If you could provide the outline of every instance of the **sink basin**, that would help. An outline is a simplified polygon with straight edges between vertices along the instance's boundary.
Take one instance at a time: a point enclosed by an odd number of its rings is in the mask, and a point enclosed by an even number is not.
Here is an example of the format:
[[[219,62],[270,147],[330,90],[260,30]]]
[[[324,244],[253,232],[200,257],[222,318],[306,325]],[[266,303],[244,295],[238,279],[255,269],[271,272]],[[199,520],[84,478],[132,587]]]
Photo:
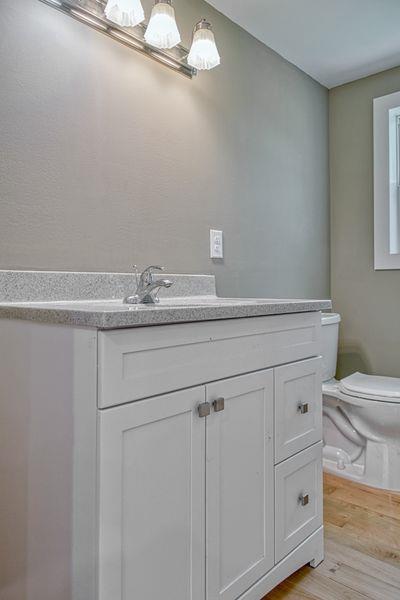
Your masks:
[[[159,306],[203,306],[225,304],[250,303],[254,302],[250,299],[226,298],[221,298],[216,296],[214,297],[185,297],[165,298],[161,298],[160,301]]]
[[[160,298],[160,302],[155,305],[137,305],[135,306],[158,307],[162,308],[175,307],[217,306],[244,305],[251,305],[266,304],[274,302],[286,302],[288,300],[260,298],[228,298],[213,296],[200,297],[195,297],[182,297]]]
[[[130,306],[141,307],[150,309],[161,308],[175,308],[194,307],[217,306],[247,305],[262,304],[275,301],[277,300],[264,299],[238,298],[226,298],[214,296],[198,297],[180,297],[160,298],[160,302],[156,304],[146,304],[128,305],[124,304],[125,307]]]

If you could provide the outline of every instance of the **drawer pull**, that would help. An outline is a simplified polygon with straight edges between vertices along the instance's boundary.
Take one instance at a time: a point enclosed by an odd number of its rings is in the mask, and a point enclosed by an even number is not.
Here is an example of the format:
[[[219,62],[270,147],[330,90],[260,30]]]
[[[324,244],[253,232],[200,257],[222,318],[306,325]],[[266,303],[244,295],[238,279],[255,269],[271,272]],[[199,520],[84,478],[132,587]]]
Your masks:
[[[309,411],[309,404],[307,403],[299,403],[298,408],[298,412],[300,412],[300,414],[307,414]]]
[[[305,506],[309,504],[309,494],[302,494],[304,493],[300,494],[298,500],[301,505],[301,506]]]
[[[211,411],[211,406],[209,402],[206,402],[199,404],[197,408],[199,416],[200,417],[206,417],[210,415]]]
[[[224,398],[221,397],[213,401],[213,407],[215,412],[219,412],[224,410]]]

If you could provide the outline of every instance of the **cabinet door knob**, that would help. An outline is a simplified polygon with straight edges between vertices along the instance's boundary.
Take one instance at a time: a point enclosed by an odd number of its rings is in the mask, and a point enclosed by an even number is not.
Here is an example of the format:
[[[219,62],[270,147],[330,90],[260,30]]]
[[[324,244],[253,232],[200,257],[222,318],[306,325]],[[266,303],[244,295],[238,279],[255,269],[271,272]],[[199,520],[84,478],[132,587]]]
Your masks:
[[[301,506],[305,506],[309,504],[309,494],[307,493],[308,494],[301,493],[298,499],[300,505],[301,503]]]
[[[199,404],[197,408],[199,416],[200,417],[206,417],[210,415],[211,411],[211,406],[209,402],[206,402]]]
[[[213,401],[213,407],[215,412],[219,412],[224,410],[224,398],[221,397]]]
[[[298,405],[298,412],[300,412],[300,414],[305,414],[309,412],[309,404],[305,402],[300,402]]]

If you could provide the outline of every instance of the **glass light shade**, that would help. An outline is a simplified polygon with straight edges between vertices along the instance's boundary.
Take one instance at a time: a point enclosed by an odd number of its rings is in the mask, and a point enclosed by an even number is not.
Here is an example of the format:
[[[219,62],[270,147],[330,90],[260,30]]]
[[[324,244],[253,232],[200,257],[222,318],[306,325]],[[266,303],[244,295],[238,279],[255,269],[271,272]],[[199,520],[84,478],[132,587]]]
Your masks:
[[[169,0],[163,1],[156,0],[156,3],[153,8],[150,20],[144,35],[146,41],[153,46],[162,49],[169,49],[180,43],[181,39],[175,18],[175,12]]]
[[[140,0],[108,0],[105,10],[105,14],[107,19],[123,27],[134,27],[143,21],[145,17],[143,8]]]
[[[192,44],[187,61],[190,66],[198,70],[209,70],[219,65],[220,63],[220,56],[215,42],[215,38],[210,24],[206,21],[202,19],[196,26],[194,31]]]

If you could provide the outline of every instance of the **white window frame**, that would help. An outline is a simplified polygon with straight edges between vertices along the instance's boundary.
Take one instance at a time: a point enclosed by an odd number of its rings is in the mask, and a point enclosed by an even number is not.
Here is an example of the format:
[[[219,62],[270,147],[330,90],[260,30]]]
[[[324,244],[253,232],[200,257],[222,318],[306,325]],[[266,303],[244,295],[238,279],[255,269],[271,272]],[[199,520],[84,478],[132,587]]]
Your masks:
[[[374,262],[375,270],[400,269],[400,91],[380,98],[375,98],[373,106],[374,126]]]

